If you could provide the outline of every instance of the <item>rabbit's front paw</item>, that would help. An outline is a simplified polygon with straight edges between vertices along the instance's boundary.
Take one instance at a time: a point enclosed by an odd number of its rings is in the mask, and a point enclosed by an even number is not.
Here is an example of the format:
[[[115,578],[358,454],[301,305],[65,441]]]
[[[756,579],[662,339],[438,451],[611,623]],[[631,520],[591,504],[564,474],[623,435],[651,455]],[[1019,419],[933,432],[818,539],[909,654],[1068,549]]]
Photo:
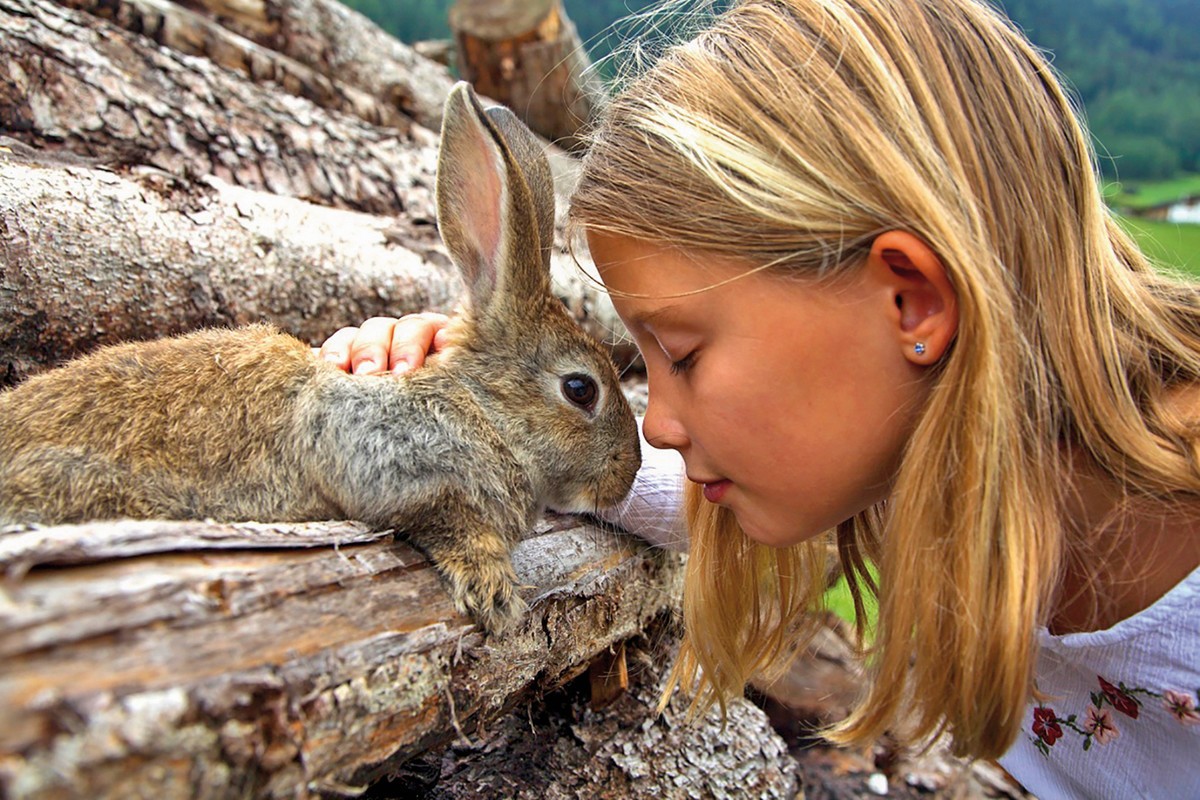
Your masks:
[[[509,563],[445,569],[456,607],[462,612],[470,614],[488,634],[501,633],[511,628],[524,616],[527,606],[516,590],[515,576]]]

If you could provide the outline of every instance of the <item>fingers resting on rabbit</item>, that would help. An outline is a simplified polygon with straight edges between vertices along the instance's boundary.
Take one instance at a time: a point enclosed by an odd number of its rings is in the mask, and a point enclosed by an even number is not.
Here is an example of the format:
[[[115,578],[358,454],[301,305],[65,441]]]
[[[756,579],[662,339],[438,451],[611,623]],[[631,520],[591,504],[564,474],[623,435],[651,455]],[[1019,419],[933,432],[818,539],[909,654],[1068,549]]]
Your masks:
[[[357,327],[345,327],[332,334],[318,350],[319,357],[345,371],[357,374],[376,374],[386,372],[403,374],[423,365],[427,356],[442,349],[446,343],[444,337],[449,317],[433,311],[406,315],[400,318],[376,317],[367,320]]]

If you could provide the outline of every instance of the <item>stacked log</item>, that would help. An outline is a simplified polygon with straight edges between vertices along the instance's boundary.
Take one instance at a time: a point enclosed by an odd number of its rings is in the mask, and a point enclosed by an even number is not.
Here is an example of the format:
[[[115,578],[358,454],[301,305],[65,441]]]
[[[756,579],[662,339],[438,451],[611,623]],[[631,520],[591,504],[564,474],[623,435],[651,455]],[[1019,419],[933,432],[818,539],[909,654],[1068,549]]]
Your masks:
[[[561,0],[458,0],[450,11],[450,23],[457,50],[457,64],[464,78],[472,83],[479,92],[497,99],[514,110],[533,130],[569,149],[580,145],[580,133],[603,104],[604,91],[593,71],[575,28],[562,7]]]
[[[681,572],[678,557],[650,552],[634,539],[598,530],[571,517],[549,517],[514,552],[514,564],[532,610],[512,635],[484,640],[469,619],[458,614],[428,561],[413,549],[355,523],[289,525],[130,521],[0,531],[0,571],[8,576],[0,625],[0,793],[4,797],[156,798],[305,797],[328,791],[352,796],[411,757],[470,735],[514,706],[584,673],[590,660],[640,632],[673,605]]]
[[[6,239],[0,284],[0,386],[17,382],[38,368],[108,343],[173,334],[205,325],[268,321],[316,344],[335,329],[372,316],[454,308],[461,287],[437,236],[433,199],[437,138],[440,104],[452,80],[445,69],[420,58],[362,18],[327,0],[276,0],[260,5],[210,2],[198,12],[155,0],[68,0],[0,0],[0,127],[12,138],[0,142],[0,230]],[[560,230],[554,262],[557,291],[588,331],[612,343],[624,364],[635,356],[606,296],[580,274],[576,259],[589,268],[586,252],[569,255]],[[549,147],[562,213],[578,167],[573,159]],[[430,112],[427,92],[398,78],[409,61],[423,65],[416,76],[435,75],[439,112]],[[380,58],[378,97],[364,101],[369,58]],[[424,100],[387,106],[389,92]]]

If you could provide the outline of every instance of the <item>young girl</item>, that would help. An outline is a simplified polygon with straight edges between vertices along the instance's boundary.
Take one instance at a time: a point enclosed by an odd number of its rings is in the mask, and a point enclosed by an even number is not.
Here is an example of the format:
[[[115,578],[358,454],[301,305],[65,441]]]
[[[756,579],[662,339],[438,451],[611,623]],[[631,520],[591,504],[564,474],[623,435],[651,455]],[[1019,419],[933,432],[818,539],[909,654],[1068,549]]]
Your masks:
[[[693,40],[675,47],[614,99],[594,137],[571,208],[619,312],[644,355],[650,384],[644,439],[683,455],[690,552],[685,597],[686,638],[673,676],[707,705],[739,693],[752,673],[782,664],[821,581],[812,577],[815,540],[831,528],[856,591],[879,595],[871,689],[855,713],[832,733],[842,743],[866,743],[888,729],[918,741],[946,732],[961,755],[995,757],[1040,797],[1200,797],[1200,300],[1194,287],[1154,272],[1102,204],[1088,138],[1044,57],[992,8],[977,0],[742,0]],[[324,353],[345,366],[418,365],[442,321],[429,317],[374,321],[331,337]],[[649,477],[631,502],[669,495],[673,482]]]

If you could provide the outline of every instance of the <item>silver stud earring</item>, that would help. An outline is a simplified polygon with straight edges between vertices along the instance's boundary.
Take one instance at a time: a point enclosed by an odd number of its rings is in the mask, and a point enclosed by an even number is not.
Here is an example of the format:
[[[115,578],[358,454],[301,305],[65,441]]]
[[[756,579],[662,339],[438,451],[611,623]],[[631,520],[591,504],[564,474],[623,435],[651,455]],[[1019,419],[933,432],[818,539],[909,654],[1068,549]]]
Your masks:
[[[916,342],[914,345],[914,353],[919,356],[924,355],[926,351],[926,347],[925,343],[921,342]]]

